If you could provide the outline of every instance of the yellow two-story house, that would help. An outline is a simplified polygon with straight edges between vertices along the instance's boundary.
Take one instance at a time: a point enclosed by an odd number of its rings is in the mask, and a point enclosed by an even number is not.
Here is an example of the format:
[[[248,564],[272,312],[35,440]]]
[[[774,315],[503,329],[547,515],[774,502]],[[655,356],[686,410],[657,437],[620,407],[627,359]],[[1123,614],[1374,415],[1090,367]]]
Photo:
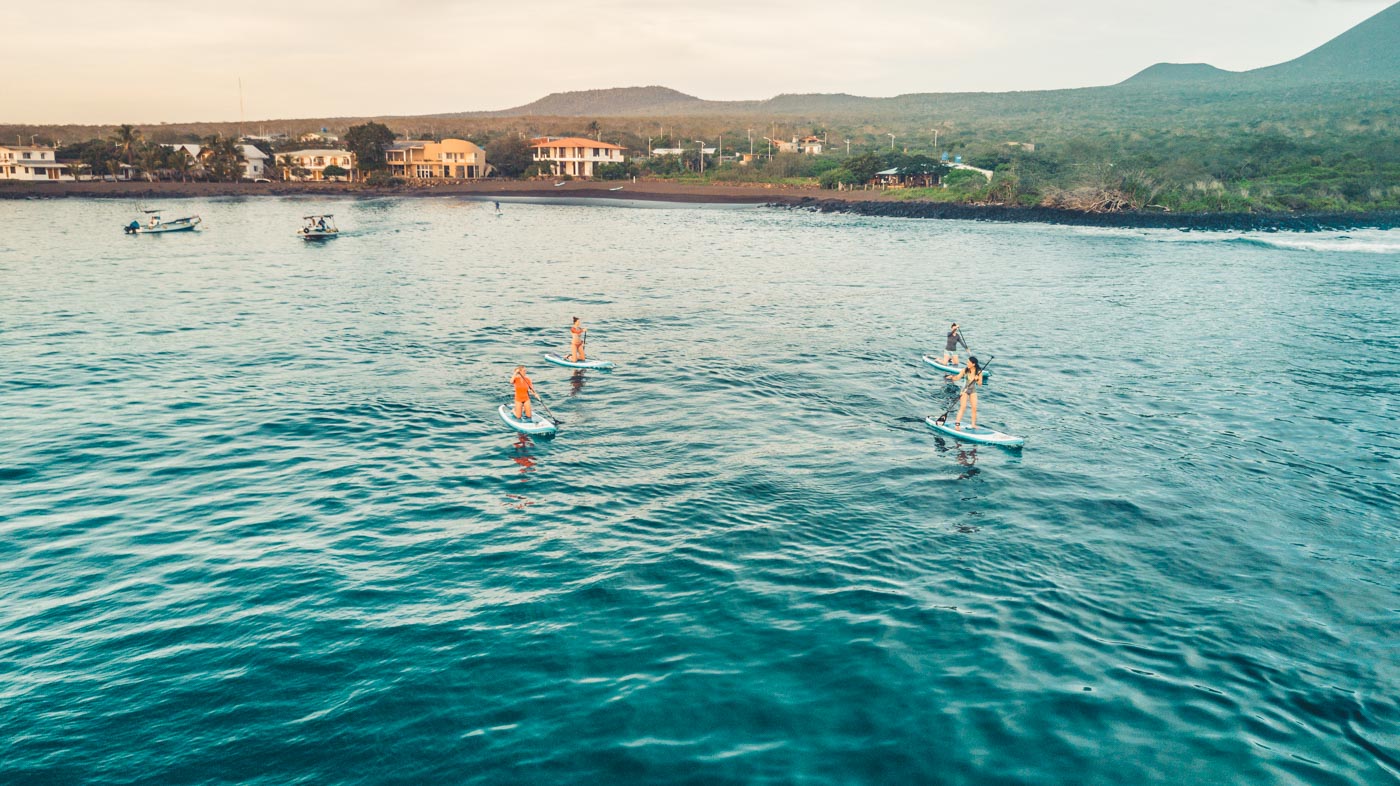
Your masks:
[[[449,138],[438,142],[422,140],[395,141],[385,151],[386,161],[391,173],[396,176],[413,179],[472,179],[488,176],[491,169],[486,160],[486,153],[481,147],[467,140]]]

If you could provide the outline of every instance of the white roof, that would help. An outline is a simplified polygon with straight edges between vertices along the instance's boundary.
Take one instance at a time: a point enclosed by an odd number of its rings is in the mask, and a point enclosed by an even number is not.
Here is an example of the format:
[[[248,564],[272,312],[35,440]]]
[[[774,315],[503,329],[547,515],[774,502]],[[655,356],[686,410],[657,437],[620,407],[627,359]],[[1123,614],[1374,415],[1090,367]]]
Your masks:
[[[352,155],[350,151],[338,149],[304,149],[306,150],[288,151],[279,155],[304,156],[348,156]]]

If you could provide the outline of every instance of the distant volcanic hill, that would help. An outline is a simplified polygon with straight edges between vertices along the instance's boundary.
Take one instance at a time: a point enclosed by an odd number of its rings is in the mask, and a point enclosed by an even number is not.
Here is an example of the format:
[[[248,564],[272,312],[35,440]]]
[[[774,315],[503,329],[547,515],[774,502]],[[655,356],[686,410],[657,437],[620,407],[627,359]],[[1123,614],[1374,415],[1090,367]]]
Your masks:
[[[1324,83],[1384,82],[1400,81],[1400,3],[1396,3],[1312,51],[1284,63],[1243,72],[1226,71],[1207,64],[1183,64],[1161,63],[1151,66],[1120,84],[1125,86],[1178,85],[1191,83],[1218,84],[1234,78],[1239,84],[1288,86]]]
[[[1226,79],[1240,75],[1236,72],[1230,72],[1205,63],[1182,64],[1170,63],[1158,63],[1136,74],[1120,84],[1127,85],[1174,85]]]
[[[1178,93],[1195,89],[1269,91],[1309,85],[1336,85],[1360,82],[1400,83],[1400,1],[1393,5],[1314,50],[1286,63],[1244,72],[1226,71],[1205,63],[1185,64],[1157,63],[1115,86],[1062,91],[1031,91],[1015,93],[917,93],[888,98],[875,98],[838,94],[787,94],[757,101],[710,101],[662,86],[633,87],[554,93],[528,104],[504,110],[451,113],[433,117],[457,118],[520,117],[804,116],[809,117],[901,116],[971,106],[1005,105],[1009,111],[1044,97],[1077,103],[1120,99],[1137,91]]]
[[[711,102],[663,86],[646,86],[553,93],[526,105],[493,112],[471,112],[453,116],[544,116],[567,117],[593,115],[619,116],[638,115],[678,115],[691,114]]]

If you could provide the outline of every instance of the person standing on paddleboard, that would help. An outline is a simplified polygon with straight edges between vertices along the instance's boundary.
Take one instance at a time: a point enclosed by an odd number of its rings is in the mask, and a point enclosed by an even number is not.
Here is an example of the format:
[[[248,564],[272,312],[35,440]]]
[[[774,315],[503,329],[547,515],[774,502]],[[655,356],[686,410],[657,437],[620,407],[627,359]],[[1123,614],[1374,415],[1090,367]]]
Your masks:
[[[953,322],[947,336],[945,347],[945,352],[940,361],[943,365],[958,365],[959,361],[956,353],[959,343],[965,351],[968,348],[959,331],[959,325]]]
[[[527,374],[526,367],[522,365],[517,367],[511,380],[514,388],[514,414],[517,420],[533,420],[533,412],[529,398],[532,393],[537,399],[540,395],[534,390],[532,381]]]
[[[573,317],[572,325],[570,331],[572,335],[570,352],[566,359],[573,362],[582,362],[586,360],[584,347],[586,340],[586,330],[582,326],[579,317]]]
[[[964,381],[963,389],[960,393],[958,414],[954,424],[954,429],[960,429],[964,413],[970,402],[971,408],[970,428],[977,429],[977,386],[983,381],[981,364],[975,356],[970,356],[968,363],[956,376],[946,376],[948,380],[955,383],[960,380]]]

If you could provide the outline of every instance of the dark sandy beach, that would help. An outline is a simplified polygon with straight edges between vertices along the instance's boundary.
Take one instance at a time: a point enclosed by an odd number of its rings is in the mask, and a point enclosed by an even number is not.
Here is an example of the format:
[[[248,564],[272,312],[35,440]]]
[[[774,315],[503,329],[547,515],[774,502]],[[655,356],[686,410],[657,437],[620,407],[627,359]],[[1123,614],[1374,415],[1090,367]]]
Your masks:
[[[351,183],[90,182],[0,182],[0,199],[95,198],[138,200],[222,197],[276,196],[417,197],[456,196],[480,198],[503,197],[638,200],[684,203],[751,204],[895,218],[976,220],[1013,223],[1032,222],[1083,226],[1253,231],[1323,231],[1367,228],[1388,229],[1400,226],[1400,212],[1340,213],[1181,213],[1150,211],[1092,213],[1052,208],[979,204],[966,204],[900,199],[895,191],[833,191],[810,187],[763,184],[695,184],[661,180],[625,181],[579,181],[485,180],[460,182],[409,184],[387,187],[369,187]]]

